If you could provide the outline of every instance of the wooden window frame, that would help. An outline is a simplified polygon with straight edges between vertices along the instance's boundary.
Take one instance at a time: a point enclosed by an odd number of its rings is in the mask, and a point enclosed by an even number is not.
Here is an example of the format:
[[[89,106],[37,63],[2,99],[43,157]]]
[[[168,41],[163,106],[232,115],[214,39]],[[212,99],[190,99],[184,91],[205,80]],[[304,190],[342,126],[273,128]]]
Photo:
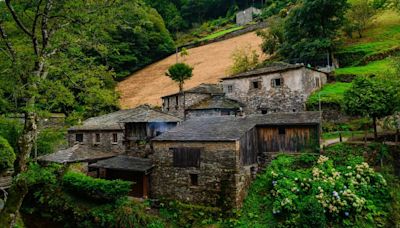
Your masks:
[[[233,93],[233,85],[228,85],[227,88],[227,93]]]
[[[283,78],[275,78],[271,80],[271,86],[274,88],[279,88],[283,87],[284,82]],[[278,83],[276,83],[279,79],[279,85],[276,84]]]
[[[100,133],[95,133],[95,141],[94,139],[95,143],[96,144],[100,144],[101,140],[101,136]]]
[[[279,126],[278,129],[278,134],[281,135],[286,135],[286,128],[283,126]]]
[[[195,147],[180,147],[178,148],[170,148],[171,151],[172,149],[173,155],[173,165],[174,167],[183,168],[193,167],[198,168],[200,167],[201,154],[203,150],[203,148]]]
[[[75,141],[81,143],[83,143],[84,139],[84,134],[82,133],[76,133],[75,136]],[[82,138],[79,140],[78,138],[78,135],[82,137],[80,137],[79,138]]]
[[[251,90],[258,90],[262,89],[262,81],[260,80],[254,80],[250,81],[250,86]]]
[[[112,142],[113,144],[117,144],[118,142],[118,133],[113,133],[112,136]]]

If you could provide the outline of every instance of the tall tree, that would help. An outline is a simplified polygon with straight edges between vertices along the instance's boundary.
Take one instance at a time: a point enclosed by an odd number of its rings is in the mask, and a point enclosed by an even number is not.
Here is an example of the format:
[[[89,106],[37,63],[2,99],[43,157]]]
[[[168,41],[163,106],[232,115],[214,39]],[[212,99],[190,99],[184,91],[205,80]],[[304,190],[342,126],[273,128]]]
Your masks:
[[[108,8],[119,1],[84,1],[22,0],[16,1],[6,0],[0,3],[0,51],[0,82],[7,101],[14,108],[10,111],[22,113],[24,117],[24,126],[18,142],[18,150],[14,167],[14,180],[9,192],[8,198],[4,208],[0,213],[0,227],[13,227],[17,214],[28,189],[27,181],[22,174],[27,173],[29,157],[36,137],[38,115],[50,107],[74,103],[74,100],[86,100],[90,104],[96,105],[100,101],[96,99],[109,99],[110,104],[116,102],[117,97],[112,90],[103,90],[107,81],[112,80],[113,73],[109,71],[107,67],[95,64],[92,59],[84,54],[83,47],[94,46],[97,40],[92,36],[93,32],[89,29],[101,18],[107,18]],[[106,92],[105,94],[97,93],[96,89]]]
[[[373,19],[376,12],[368,0],[357,0],[352,2],[351,6],[346,15],[349,21],[357,32],[360,38],[362,37],[362,32],[371,24]]]
[[[176,63],[168,68],[168,71],[166,72],[166,76],[170,77],[173,81],[177,82],[179,86],[179,90],[181,94],[183,92],[183,88],[184,82],[192,77],[192,74],[193,68],[188,65],[184,63]]]
[[[284,26],[284,42],[280,50],[280,54],[287,59],[298,62],[306,62],[321,58],[321,54],[325,57],[327,52],[332,53],[334,46],[334,39],[337,33],[337,31],[342,25],[345,12],[348,7],[348,0],[338,0],[334,1],[320,0],[303,0],[296,5],[290,12]]]
[[[397,88],[390,81],[379,78],[373,78],[373,79],[363,76],[359,76],[354,80],[351,88],[345,93],[344,102],[344,108],[347,113],[353,116],[369,117],[373,119],[374,133],[374,137],[376,141],[378,137],[377,128],[377,119],[385,117],[394,114],[399,105],[398,98],[398,93]]]

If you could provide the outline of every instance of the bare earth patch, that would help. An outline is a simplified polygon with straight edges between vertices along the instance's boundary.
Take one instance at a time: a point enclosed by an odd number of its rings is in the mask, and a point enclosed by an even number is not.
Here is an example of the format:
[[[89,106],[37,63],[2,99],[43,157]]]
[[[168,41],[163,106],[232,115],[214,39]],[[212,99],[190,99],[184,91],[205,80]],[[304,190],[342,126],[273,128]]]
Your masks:
[[[222,77],[227,76],[227,71],[232,64],[231,56],[235,49],[250,46],[261,54],[260,44],[262,42],[260,38],[256,36],[255,32],[251,32],[237,37],[188,50],[189,56],[187,56],[185,62],[194,67],[193,77],[185,83],[184,88],[189,89],[194,87],[202,83],[218,83]],[[178,85],[165,75],[167,68],[176,62],[175,54],[148,66],[143,69],[136,72],[123,81],[118,84],[117,89],[121,95],[120,104],[123,109],[135,107],[142,104],[146,104],[161,106],[161,97],[178,92]]]

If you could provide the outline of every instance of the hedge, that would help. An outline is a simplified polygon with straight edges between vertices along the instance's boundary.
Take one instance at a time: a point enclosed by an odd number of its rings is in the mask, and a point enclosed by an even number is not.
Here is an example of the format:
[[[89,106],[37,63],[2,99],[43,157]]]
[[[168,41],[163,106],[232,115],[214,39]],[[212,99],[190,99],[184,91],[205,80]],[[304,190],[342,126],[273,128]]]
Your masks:
[[[94,178],[85,175],[85,174],[73,172],[67,172],[63,178],[63,184],[66,189],[77,195],[81,196],[85,196],[94,199],[110,201],[114,201],[117,199],[127,195],[131,190],[132,182],[125,181],[119,180],[109,180]]]

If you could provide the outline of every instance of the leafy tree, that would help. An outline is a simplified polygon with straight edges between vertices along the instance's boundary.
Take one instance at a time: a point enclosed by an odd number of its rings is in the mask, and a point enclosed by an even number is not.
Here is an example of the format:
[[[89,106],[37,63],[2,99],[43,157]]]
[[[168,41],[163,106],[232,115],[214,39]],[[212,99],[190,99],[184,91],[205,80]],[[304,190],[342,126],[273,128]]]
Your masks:
[[[179,84],[179,90],[181,94],[183,91],[183,87],[184,81],[191,78],[192,76],[192,74],[193,68],[188,65],[184,63],[177,63],[171,66],[170,66],[165,74],[173,80]]]
[[[233,64],[230,69],[230,74],[236,74],[250,70],[251,70],[257,67],[257,66],[260,62],[260,57],[257,52],[257,51],[253,49],[252,50],[250,46],[248,46],[241,49],[237,49],[233,52],[232,56]]]
[[[66,111],[77,110],[82,104],[86,106],[83,109],[98,105],[106,110],[116,108],[117,98],[112,85],[114,73],[106,66],[96,63],[93,58],[88,56],[85,52],[91,47],[95,47],[99,50],[104,48],[95,35],[95,30],[108,16],[112,7],[120,4],[120,1],[78,1],[72,0],[60,1],[44,0],[32,1],[24,0],[16,1],[6,0],[0,3],[0,69],[0,90],[4,91],[4,98],[11,107],[8,111],[24,114],[24,126],[18,141],[18,151],[14,167],[14,181],[8,192],[8,199],[4,208],[0,213],[0,227],[13,227],[16,216],[23,200],[28,191],[28,183],[23,174],[28,173],[28,161],[37,133],[37,118],[43,112],[54,110],[62,110]],[[92,115],[101,110],[92,109]],[[109,102],[104,105],[101,101]]]
[[[257,35],[261,37],[263,41],[261,47],[264,53],[272,55],[273,54],[278,50],[280,45],[284,42],[283,33],[284,35],[284,29],[283,27],[284,23],[284,19],[283,19],[278,16],[273,16],[268,19],[269,28],[267,29],[257,31]]]
[[[284,26],[284,42],[279,52],[285,58],[298,62],[306,62],[318,59],[321,55],[321,53],[332,53],[334,46],[334,39],[338,29],[342,26],[345,12],[348,6],[347,0],[328,1],[324,0],[304,0],[290,11]]]
[[[10,145],[7,140],[0,136],[0,173],[5,170],[13,167],[13,164],[16,158],[15,155],[14,151]]]
[[[349,10],[348,11],[346,16],[352,25],[353,28],[357,31],[360,38],[362,37],[362,32],[371,24],[374,17],[376,13],[375,9],[371,6],[368,0],[356,0],[358,1],[353,1]]]
[[[383,79],[377,78],[372,79],[364,76],[359,76],[354,80],[351,88],[345,93],[344,104],[344,109],[349,115],[356,116],[369,117],[373,119],[374,133],[374,137],[377,141],[377,119],[390,115],[394,114],[398,104],[398,94],[397,88],[392,85],[389,81]]]

